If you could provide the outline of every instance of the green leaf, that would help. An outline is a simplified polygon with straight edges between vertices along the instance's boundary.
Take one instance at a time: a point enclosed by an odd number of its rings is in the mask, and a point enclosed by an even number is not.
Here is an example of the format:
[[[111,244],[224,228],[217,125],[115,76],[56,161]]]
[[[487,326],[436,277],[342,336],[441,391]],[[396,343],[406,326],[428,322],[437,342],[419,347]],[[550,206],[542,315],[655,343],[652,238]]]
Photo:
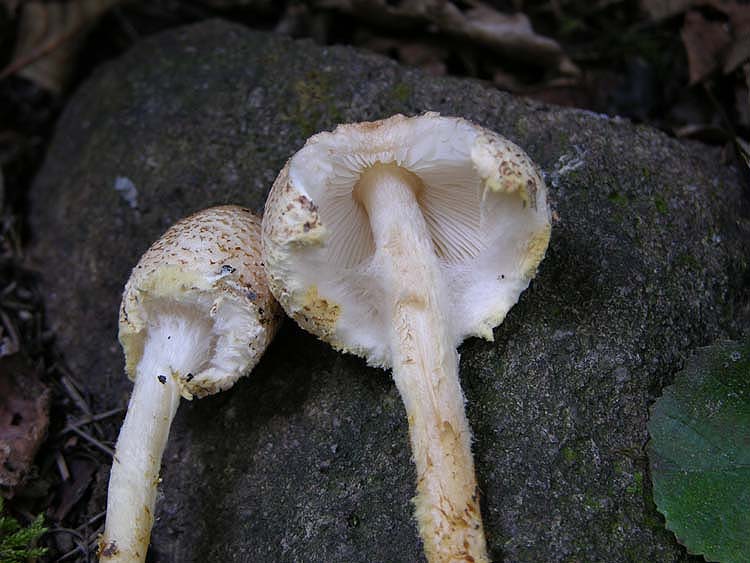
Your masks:
[[[663,396],[653,405],[649,425],[651,440],[648,447],[655,503],[666,519],[666,525],[691,554],[703,554],[708,561],[747,563],[750,559],[750,338],[741,342],[725,342],[700,350],[684,370],[678,374],[673,385],[665,388]]]

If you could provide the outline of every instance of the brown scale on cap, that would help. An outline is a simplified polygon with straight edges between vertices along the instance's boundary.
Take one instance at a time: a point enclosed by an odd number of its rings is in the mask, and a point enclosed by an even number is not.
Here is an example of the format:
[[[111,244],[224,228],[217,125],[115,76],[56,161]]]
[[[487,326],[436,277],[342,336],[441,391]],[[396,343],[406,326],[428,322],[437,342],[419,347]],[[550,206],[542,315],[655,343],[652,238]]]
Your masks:
[[[187,302],[202,295],[212,295],[214,300],[220,297],[234,301],[240,307],[255,311],[258,322],[266,326],[266,339],[256,344],[262,350],[272,338],[281,316],[281,310],[268,288],[261,255],[261,221],[249,209],[229,205],[216,207],[196,213],[177,222],[143,254],[126,285],[120,310],[120,339],[126,358],[126,372],[132,380],[143,348],[148,314],[144,309],[148,302]],[[200,397],[225,388],[203,380],[196,372],[190,381],[184,381],[184,392]]]
[[[281,313],[267,286],[261,258],[260,220],[248,210],[237,206],[221,206],[204,210],[179,221],[148,249],[134,269],[124,291],[120,312],[119,338],[126,358],[126,372],[135,384],[117,444],[110,478],[106,524],[101,541],[100,559],[109,562],[139,562],[145,559],[154,518],[154,505],[161,461],[172,420],[181,398],[203,397],[228,388],[255,366],[277,329]]]

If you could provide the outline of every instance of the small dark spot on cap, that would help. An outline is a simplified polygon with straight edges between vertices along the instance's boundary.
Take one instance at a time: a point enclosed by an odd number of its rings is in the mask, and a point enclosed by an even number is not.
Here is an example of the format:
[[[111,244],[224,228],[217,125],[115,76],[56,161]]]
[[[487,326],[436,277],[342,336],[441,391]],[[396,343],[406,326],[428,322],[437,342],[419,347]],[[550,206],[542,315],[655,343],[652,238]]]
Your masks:
[[[233,273],[237,270],[233,266],[226,264],[221,267],[221,274],[225,275]]]
[[[166,376],[164,375],[158,375],[157,377],[158,381],[162,384],[165,384],[166,382]]]

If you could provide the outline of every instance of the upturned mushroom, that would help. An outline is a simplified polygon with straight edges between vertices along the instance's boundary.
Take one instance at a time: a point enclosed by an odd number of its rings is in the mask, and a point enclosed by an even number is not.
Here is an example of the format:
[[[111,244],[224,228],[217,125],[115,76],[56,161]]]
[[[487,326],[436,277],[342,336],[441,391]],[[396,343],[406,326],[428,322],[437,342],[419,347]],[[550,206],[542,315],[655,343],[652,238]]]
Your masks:
[[[535,165],[517,145],[466,120],[429,113],[411,118],[399,115],[377,122],[340,125],[334,131],[316,134],[287,162],[270,192],[263,221],[263,255],[270,288],[288,314],[306,329],[340,350],[363,356],[370,365],[390,368],[405,406],[417,476],[415,515],[429,562],[488,561],[471,448],[471,436],[458,375],[457,346],[469,335],[493,340],[493,332],[531,280],[546,251],[550,235],[550,215],[544,183]]]
[[[135,384],[117,443],[110,477],[105,531],[100,540],[100,561],[140,562],[145,560],[154,517],[154,504],[161,462],[171,424],[181,398],[203,397],[230,388],[236,380],[254,367],[275,333],[281,312],[267,288],[260,253],[260,220],[247,209],[234,206],[222,206],[204,210],[178,222],[147,250],[134,269],[125,287],[120,310],[119,337],[125,356],[127,374]]]

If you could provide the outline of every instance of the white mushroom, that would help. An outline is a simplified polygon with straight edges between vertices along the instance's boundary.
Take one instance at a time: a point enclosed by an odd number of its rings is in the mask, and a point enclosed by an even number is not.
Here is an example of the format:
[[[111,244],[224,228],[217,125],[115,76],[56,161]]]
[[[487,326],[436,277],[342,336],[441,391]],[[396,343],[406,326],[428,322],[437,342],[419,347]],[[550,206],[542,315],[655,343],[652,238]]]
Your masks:
[[[492,339],[494,326],[498,325],[529,283],[545,253],[550,235],[550,215],[544,182],[528,156],[512,142],[465,120],[429,113],[412,119],[399,115],[378,122],[341,125],[334,132],[315,135],[288,162],[272,187],[263,222],[263,250],[269,285],[287,313],[303,327],[341,350],[361,355],[372,365],[390,368],[406,409],[417,476],[416,516],[429,562],[488,561],[471,450],[471,437],[458,376],[458,344],[469,335]]]
[[[125,354],[127,374],[135,383],[124,422],[117,442],[110,478],[105,530],[100,542],[100,561],[139,562],[145,560],[154,516],[154,503],[162,456],[180,398],[202,397],[227,389],[255,366],[276,331],[280,312],[267,287],[260,254],[260,220],[248,210],[234,206],[221,206],[199,212],[175,224],[142,256],[126,285],[120,311],[119,338]]]

